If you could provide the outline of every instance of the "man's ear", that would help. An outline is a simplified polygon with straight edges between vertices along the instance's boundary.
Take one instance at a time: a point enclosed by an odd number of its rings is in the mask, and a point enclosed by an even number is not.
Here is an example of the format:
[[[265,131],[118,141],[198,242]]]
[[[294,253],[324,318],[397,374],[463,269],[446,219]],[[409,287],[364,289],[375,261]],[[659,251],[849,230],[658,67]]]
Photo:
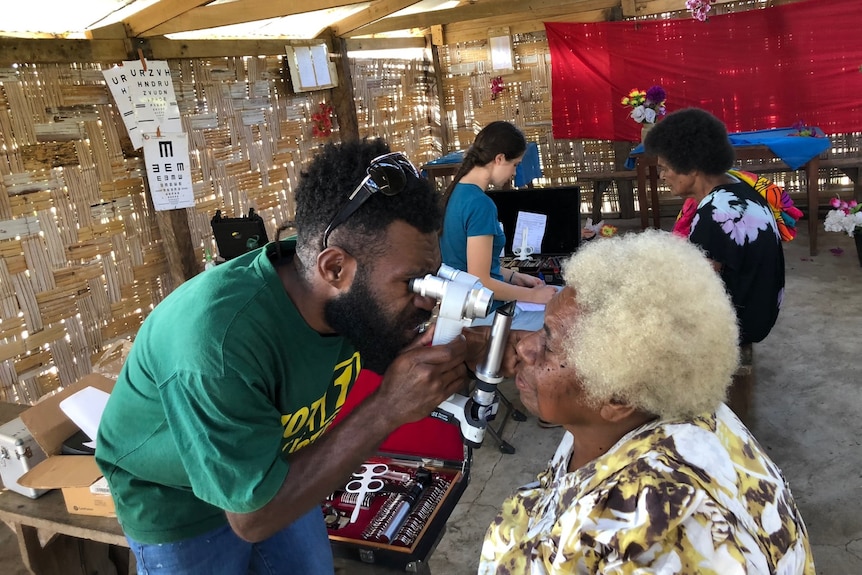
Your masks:
[[[337,246],[329,246],[317,255],[317,273],[322,280],[330,285],[337,291],[345,291],[349,289],[356,274],[357,262],[355,258],[343,249]]]

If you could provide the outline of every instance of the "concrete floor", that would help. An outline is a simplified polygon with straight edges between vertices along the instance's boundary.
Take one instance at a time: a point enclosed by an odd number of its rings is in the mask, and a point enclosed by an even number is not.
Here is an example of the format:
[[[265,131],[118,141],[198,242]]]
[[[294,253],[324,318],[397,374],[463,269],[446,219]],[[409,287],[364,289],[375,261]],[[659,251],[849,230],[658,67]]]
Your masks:
[[[755,385],[751,429],[787,477],[809,530],[818,574],[841,575],[862,573],[862,410],[862,372],[857,363],[862,345],[862,274],[853,240],[841,234],[819,232],[820,255],[808,256],[808,239],[804,228],[797,239],[785,245],[787,281],[785,303],[777,324],[767,340],[755,346]],[[533,480],[554,451],[563,431],[539,428],[533,416],[524,422],[509,421],[504,436],[518,451],[512,455],[502,454],[489,436],[481,449],[475,450],[471,482],[449,520],[445,534],[427,564],[434,575],[465,575],[475,573],[483,535],[501,502],[515,487]],[[25,575],[16,543],[9,529],[0,528],[0,574]],[[392,572],[372,565],[338,562],[338,575],[375,575]],[[509,383],[502,383],[501,390],[518,405],[517,393]],[[613,222],[623,228],[635,226],[636,222]],[[831,247],[844,249],[841,255],[832,254]]]

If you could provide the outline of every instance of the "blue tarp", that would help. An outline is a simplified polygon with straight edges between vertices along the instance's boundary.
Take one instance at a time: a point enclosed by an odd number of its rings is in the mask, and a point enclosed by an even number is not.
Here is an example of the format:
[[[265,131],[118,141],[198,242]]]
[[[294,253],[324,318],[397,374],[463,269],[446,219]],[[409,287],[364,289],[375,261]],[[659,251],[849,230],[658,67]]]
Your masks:
[[[514,187],[523,187],[529,184],[535,179],[541,177],[542,173],[540,165],[538,148],[536,143],[529,141],[522,161],[517,168],[514,180]],[[429,162],[425,165],[457,164],[462,162],[465,150],[450,153],[442,157]]]
[[[776,129],[734,133],[728,136],[731,143],[735,148],[740,147],[759,145],[765,145],[779,158],[787,164],[791,169],[796,170],[818,155],[830,148],[831,142],[819,128],[813,128],[818,137],[797,136],[797,130],[793,128]],[[636,158],[632,155],[644,153],[643,144],[639,144],[631,153],[625,164],[627,169],[634,169],[636,165]]]

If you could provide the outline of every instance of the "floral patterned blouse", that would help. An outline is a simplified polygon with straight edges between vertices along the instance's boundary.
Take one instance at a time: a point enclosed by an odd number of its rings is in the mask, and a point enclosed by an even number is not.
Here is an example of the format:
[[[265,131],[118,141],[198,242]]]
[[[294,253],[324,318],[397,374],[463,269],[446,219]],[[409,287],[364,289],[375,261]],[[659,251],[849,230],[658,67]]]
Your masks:
[[[539,482],[525,486],[504,502],[502,509],[486,533],[479,569],[479,575],[610,574],[684,574],[717,575],[746,574],[815,575],[815,570],[806,529],[782,474],[728,407],[721,405],[715,414],[707,414],[688,420],[650,422],[628,433],[603,456],[571,473],[566,470],[573,450],[573,435],[566,433],[548,469],[538,477]]]
[[[698,203],[688,239],[705,250],[709,258],[723,265],[720,274],[735,307],[740,322],[740,343],[759,342],[766,337],[776,322],[783,297],[785,281],[784,259],[778,227],[770,207],[764,198],[748,184],[738,181],[717,187]]]

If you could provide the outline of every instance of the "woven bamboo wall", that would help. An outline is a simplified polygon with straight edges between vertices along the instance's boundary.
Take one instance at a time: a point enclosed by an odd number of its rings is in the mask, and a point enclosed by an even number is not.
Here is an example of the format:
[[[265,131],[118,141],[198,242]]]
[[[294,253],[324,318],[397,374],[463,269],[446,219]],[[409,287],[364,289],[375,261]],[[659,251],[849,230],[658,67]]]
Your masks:
[[[167,271],[166,258],[151,202],[144,192],[142,157],[132,148],[105,84],[98,64],[27,65],[0,70],[0,400],[27,403],[90,372],[94,360],[112,342],[133,337],[147,313],[175,287]],[[219,208],[225,216],[240,216],[253,207],[264,217],[271,240],[278,225],[294,217],[293,191],[301,168],[326,140],[313,137],[310,118],[329,92],[292,94],[284,82],[281,57],[240,57],[205,60],[173,60],[170,64],[185,131],[189,138],[196,207],[186,210],[193,242],[199,246],[202,262],[205,245],[215,250],[209,221]],[[354,79],[362,135],[386,137],[420,163],[439,155],[439,145],[431,138],[428,111],[438,106],[430,88],[434,76],[427,62],[354,61]]]
[[[544,177],[533,183],[538,186],[557,186],[577,184],[577,173],[584,171],[614,171],[614,155],[613,142],[604,140],[557,140],[552,136],[550,83],[551,75],[550,55],[545,34],[543,31],[513,35],[513,46],[515,72],[501,74],[504,89],[492,99],[491,82],[499,74],[491,71],[488,45],[486,39],[443,46],[439,50],[445,89],[444,105],[449,127],[449,140],[453,149],[463,149],[471,144],[477,132],[485,125],[495,120],[507,120],[518,126],[529,140],[538,144]],[[589,194],[582,194],[587,202]]]
[[[418,61],[387,59],[351,59],[351,72],[358,119],[361,136],[380,137],[386,140],[392,149],[405,152],[417,166],[441,156],[439,132],[432,130],[434,123],[439,124],[439,107],[435,84],[435,73],[431,61]]]

